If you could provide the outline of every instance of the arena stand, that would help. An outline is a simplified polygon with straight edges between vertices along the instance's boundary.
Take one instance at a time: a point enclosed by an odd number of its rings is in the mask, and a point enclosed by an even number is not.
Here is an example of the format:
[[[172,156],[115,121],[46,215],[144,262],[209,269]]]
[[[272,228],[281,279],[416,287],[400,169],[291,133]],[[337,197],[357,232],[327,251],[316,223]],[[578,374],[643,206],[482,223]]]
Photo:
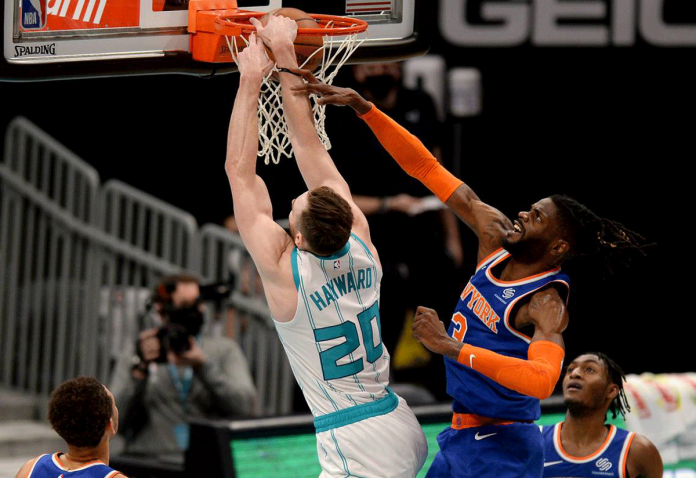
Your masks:
[[[0,165],[0,325],[3,352],[0,379],[0,388],[43,397],[64,380],[82,374],[95,376],[104,383],[109,383],[113,360],[125,341],[135,337],[141,326],[143,307],[150,289],[161,275],[184,271],[197,274],[203,283],[221,282],[253,264],[240,239],[222,227],[210,224],[200,227],[192,216],[119,181],[101,182],[97,171],[26,119],[20,117],[13,121],[6,132],[4,158]],[[236,281],[233,293],[222,308],[235,307],[239,321],[247,323],[244,336],[238,328],[237,337],[248,358],[260,398],[259,415],[289,414],[293,405],[293,379],[261,292],[243,287],[242,281]],[[204,333],[211,334],[217,330],[213,310],[209,310]]]

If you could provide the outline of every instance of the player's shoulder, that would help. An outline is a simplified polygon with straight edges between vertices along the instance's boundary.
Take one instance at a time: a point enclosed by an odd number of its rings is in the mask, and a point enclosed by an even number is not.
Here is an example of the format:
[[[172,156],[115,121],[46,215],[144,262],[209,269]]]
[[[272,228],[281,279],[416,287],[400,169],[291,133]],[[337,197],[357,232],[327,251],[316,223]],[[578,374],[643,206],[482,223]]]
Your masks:
[[[540,302],[540,305],[550,301],[558,301],[562,303],[565,303],[566,290],[558,286],[552,282],[543,285],[537,289],[532,291],[531,299]]]
[[[35,465],[40,459],[48,454],[44,454],[33,458],[26,461],[19,470],[15,476],[15,478],[27,478]]]
[[[631,437],[630,453],[638,458],[648,456],[655,453],[660,454],[657,448],[646,436],[635,433]],[[631,434],[629,432],[629,437]]]
[[[264,257],[264,258],[252,257],[259,273],[263,279],[264,283],[269,280],[274,281],[280,280],[282,282],[287,279],[288,273],[291,269],[292,254],[296,247],[291,238],[287,234],[277,243],[277,254]]]
[[[381,267],[380,258],[376,247],[372,241],[371,236],[369,232],[369,228],[362,229],[354,227],[349,242],[353,241],[357,247],[357,249],[363,251],[369,261],[374,263],[375,266]]]
[[[359,229],[353,228],[350,235],[349,242],[350,243],[352,242],[355,246],[360,248],[370,254],[370,247],[371,243],[369,238],[369,234],[364,231]]]
[[[629,434],[631,441],[627,459],[627,466],[630,476],[643,476],[647,478],[656,478],[661,477],[664,470],[663,463],[659,452],[656,446],[645,436],[638,434]]]
[[[103,467],[107,468],[107,473],[102,478],[128,478],[126,475],[119,471],[109,467],[107,464],[102,462],[101,464],[102,466],[94,469],[94,473],[88,476],[95,476],[99,477],[103,472]]]

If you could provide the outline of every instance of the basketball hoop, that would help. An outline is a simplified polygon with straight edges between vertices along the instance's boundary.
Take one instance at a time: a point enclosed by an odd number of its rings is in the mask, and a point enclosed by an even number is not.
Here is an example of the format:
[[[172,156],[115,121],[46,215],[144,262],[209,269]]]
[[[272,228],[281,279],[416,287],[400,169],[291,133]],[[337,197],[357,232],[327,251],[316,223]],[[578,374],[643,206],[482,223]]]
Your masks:
[[[297,35],[315,35],[322,38],[322,46],[318,47],[299,67],[302,68],[313,60],[316,55],[323,55],[313,75],[321,82],[331,84],[339,70],[366,38],[358,39],[358,35],[366,31],[368,26],[367,22],[354,18],[316,14],[308,15],[319,24],[319,28],[298,28]],[[291,157],[293,152],[289,139],[287,126],[282,107],[281,82],[274,80],[274,73],[278,71],[276,64],[270,73],[264,78],[258,103],[259,145],[258,156],[264,156],[267,165],[272,160],[276,165],[282,156]],[[266,14],[262,12],[237,11],[231,14],[220,15],[215,20],[215,33],[224,36],[233,58],[237,56],[241,48],[248,46],[250,34],[256,30],[249,20],[253,17],[260,18]],[[326,105],[317,104],[315,95],[310,95],[310,99],[315,125],[319,138],[326,149],[330,149],[331,144],[324,127]]]

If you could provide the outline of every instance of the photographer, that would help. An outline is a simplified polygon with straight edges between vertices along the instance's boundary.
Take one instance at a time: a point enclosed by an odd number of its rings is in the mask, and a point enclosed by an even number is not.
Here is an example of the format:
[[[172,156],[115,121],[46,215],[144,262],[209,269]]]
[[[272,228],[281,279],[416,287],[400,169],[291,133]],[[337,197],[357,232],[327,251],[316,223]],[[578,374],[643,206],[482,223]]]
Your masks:
[[[125,454],[163,454],[178,453],[188,448],[188,420],[195,418],[227,418],[253,415],[257,396],[246,359],[237,343],[225,337],[200,337],[203,320],[203,297],[198,280],[191,275],[181,274],[163,278],[153,295],[154,311],[163,326],[142,330],[132,348],[123,352],[119,358],[111,387],[118,407],[122,410],[121,425],[125,439]]]

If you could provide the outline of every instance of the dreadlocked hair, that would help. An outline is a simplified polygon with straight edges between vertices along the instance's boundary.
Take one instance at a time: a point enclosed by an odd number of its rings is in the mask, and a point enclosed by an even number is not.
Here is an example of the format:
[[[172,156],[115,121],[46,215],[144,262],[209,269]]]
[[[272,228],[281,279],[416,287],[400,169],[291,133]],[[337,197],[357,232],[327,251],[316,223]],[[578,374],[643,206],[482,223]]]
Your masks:
[[[626,380],[625,374],[619,365],[605,354],[601,352],[590,352],[586,355],[596,355],[605,365],[609,379],[614,384],[619,388],[619,392],[610,404],[609,409],[612,413],[612,419],[615,419],[619,413],[625,418],[626,414],[630,412],[631,408],[628,402],[625,390],[623,384]]]
[[[612,274],[617,266],[626,267],[637,257],[645,257],[645,249],[650,246],[641,235],[612,220],[600,217],[583,205],[574,199],[564,195],[552,195],[551,198],[558,210],[561,226],[571,247],[570,258],[587,257],[597,259],[607,273]]]

